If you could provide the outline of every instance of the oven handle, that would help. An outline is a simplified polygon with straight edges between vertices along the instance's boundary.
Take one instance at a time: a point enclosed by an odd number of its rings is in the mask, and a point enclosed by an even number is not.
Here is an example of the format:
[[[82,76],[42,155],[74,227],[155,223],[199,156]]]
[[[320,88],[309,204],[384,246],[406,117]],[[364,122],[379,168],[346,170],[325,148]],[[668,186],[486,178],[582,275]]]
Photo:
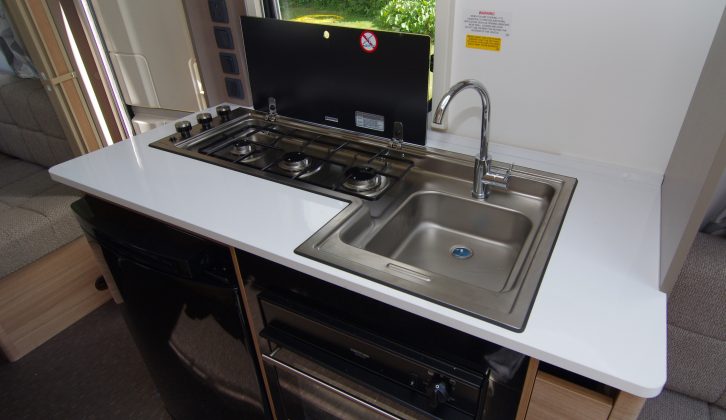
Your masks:
[[[262,356],[263,360],[294,375],[299,376],[320,386],[350,401],[370,409],[386,418],[399,420],[401,419],[379,408],[349,394],[333,386],[293,367],[272,357],[277,352],[275,351],[269,356],[263,353]]]

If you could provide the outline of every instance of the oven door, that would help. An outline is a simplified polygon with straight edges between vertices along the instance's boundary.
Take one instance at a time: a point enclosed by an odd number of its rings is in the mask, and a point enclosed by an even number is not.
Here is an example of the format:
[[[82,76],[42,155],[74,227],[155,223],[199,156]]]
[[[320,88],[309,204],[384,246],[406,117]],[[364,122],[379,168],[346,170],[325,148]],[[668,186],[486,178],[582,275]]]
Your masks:
[[[299,419],[370,419],[374,418],[387,419],[434,419],[430,414],[408,406],[368,387],[363,386],[340,374],[324,367],[286,348],[278,347],[270,354],[262,356],[268,377],[278,418]],[[345,369],[344,365],[338,367]]]
[[[395,419],[402,418],[391,413],[391,408],[374,405],[346,391],[342,385],[316,369],[308,362],[304,368],[283,362],[279,358],[296,358],[292,354],[279,347],[273,355],[263,355],[265,369],[272,380],[273,398],[275,402],[278,418],[303,419],[377,418]],[[298,357],[298,362],[305,362]]]
[[[405,373],[406,359],[391,359],[391,363],[401,368],[396,373],[373,361],[377,357],[372,348],[361,347],[362,350],[349,349],[364,360],[373,363],[357,362],[342,356],[334,350],[337,345],[313,339],[308,335],[279,322],[272,322],[261,332],[261,336],[269,341],[272,351],[262,355],[267,373],[278,418],[301,419],[363,419],[378,418],[470,420],[478,417],[447,404],[430,405],[430,396],[418,390],[415,378]],[[394,358],[393,353],[385,349],[379,349]],[[409,378],[410,383],[401,383],[403,377]],[[338,345],[344,341],[343,337],[339,335]]]

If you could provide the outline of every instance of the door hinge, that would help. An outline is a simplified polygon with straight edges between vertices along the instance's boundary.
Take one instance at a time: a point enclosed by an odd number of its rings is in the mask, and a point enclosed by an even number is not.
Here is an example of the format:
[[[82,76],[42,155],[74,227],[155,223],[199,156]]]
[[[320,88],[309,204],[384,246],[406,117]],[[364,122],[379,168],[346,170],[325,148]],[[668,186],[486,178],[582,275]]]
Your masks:
[[[41,71],[40,75],[42,80],[42,84],[43,84],[46,90],[51,91],[53,87],[62,83],[66,81],[71,80],[77,78],[76,71],[71,71],[71,72],[49,79],[45,73]]]

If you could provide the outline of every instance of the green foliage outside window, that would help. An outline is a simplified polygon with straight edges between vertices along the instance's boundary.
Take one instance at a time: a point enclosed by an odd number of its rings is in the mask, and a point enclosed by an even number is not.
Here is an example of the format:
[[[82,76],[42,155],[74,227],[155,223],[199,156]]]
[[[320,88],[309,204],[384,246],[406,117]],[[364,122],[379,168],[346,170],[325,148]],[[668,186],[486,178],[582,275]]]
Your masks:
[[[435,0],[280,0],[280,6],[286,19],[314,22],[316,17],[323,19],[341,19],[336,23],[344,25],[348,22],[357,22],[351,26],[366,25],[381,29],[429,35],[433,40],[434,34],[435,10]],[[318,23],[328,23],[323,20]]]
[[[433,39],[435,30],[435,0],[391,0],[380,10],[380,23],[383,28],[412,33],[416,33],[428,35]]]
[[[303,6],[319,8],[333,10],[342,13],[350,13],[354,15],[372,15],[378,12],[389,0],[292,0],[287,3],[292,7],[299,6]]]

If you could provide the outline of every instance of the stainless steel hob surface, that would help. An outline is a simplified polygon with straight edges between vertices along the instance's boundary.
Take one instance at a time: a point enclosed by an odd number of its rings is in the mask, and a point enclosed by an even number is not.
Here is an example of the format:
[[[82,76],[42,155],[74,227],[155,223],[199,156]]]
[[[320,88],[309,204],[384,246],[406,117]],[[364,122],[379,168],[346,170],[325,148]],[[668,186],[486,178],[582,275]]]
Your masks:
[[[303,127],[292,121],[285,122],[280,118],[273,122],[266,120],[260,115],[251,114],[235,118],[231,115],[214,118],[207,125],[185,126],[174,135],[156,142],[152,146],[234,169],[254,175],[267,177],[306,189],[337,191],[364,199],[377,199],[406,174],[415,164],[402,153],[390,150],[384,145],[345,139]]]

